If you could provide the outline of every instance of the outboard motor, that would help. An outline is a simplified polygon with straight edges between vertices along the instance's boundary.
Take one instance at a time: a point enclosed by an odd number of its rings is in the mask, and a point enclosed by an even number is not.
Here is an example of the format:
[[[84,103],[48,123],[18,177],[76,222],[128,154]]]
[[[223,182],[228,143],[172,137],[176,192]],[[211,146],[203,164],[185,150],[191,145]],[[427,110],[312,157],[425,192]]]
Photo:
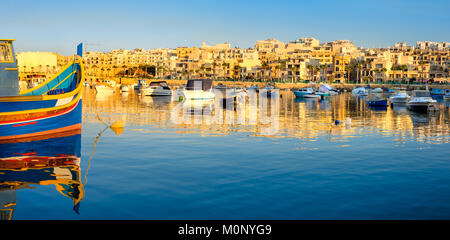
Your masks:
[[[7,96],[18,96],[19,92],[18,69],[17,62],[12,44],[13,39],[0,39],[0,97]]]

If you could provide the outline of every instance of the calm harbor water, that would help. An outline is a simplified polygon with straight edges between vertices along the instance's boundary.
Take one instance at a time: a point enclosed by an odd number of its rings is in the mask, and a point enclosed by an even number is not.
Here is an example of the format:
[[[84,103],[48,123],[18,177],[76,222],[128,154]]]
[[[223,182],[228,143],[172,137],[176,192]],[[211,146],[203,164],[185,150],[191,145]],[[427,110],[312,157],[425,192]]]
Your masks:
[[[290,91],[283,91],[271,98],[248,99],[234,110],[220,109],[217,102],[188,103],[179,101],[178,97],[143,97],[133,92],[126,94],[98,95],[87,87],[83,99],[83,126],[81,135],[63,137],[54,141],[47,140],[32,146],[21,145],[10,151],[15,152],[25,149],[48,155],[52,153],[80,156],[80,158],[42,169],[37,167],[17,171],[8,166],[0,166],[0,206],[3,218],[22,219],[450,219],[450,116],[448,103],[440,101],[440,112],[427,115],[412,114],[403,106],[396,106],[385,109],[369,109],[363,99],[345,93],[320,101],[313,99],[296,99]],[[106,126],[118,120],[126,122],[123,131],[114,131]],[[63,149],[66,145],[78,147],[73,154],[68,154],[72,149]],[[351,124],[344,124],[347,118],[351,118]]]

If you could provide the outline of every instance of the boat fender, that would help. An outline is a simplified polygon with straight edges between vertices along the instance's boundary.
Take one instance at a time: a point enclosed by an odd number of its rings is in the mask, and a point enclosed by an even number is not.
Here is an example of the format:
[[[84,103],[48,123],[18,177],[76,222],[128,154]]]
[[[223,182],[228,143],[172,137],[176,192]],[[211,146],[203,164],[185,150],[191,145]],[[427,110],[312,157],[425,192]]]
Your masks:
[[[351,125],[351,118],[346,118],[346,123],[345,121],[346,125]]]
[[[340,121],[339,120],[335,120],[335,125],[339,125],[340,123]]]

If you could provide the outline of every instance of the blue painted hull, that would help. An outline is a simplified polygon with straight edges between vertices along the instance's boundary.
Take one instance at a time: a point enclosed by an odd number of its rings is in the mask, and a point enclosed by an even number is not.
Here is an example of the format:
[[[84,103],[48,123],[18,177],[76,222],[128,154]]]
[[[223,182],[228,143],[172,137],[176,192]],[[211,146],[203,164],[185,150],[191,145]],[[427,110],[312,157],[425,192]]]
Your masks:
[[[301,97],[306,94],[312,94],[312,92],[297,91],[293,91],[293,92],[296,97]]]
[[[53,133],[52,131],[69,128],[68,130],[72,130],[71,128],[81,128],[82,116],[82,100],[80,99],[74,106],[65,113],[60,115],[43,117],[41,118],[29,120],[22,122],[15,122],[7,124],[0,124],[0,136],[3,138],[24,138],[34,134],[38,134],[40,133],[44,134],[48,133],[49,134]]]
[[[367,103],[369,106],[380,107],[386,107],[387,105],[387,100],[376,100],[372,101],[367,101]]]

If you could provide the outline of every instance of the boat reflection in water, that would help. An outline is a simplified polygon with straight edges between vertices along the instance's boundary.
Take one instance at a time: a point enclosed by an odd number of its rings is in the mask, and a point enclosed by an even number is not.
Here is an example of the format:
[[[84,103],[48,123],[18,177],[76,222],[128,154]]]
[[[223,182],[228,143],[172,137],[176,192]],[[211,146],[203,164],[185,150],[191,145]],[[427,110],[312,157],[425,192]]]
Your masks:
[[[64,196],[70,198],[73,202],[73,210],[79,214],[80,203],[84,196],[84,188],[80,178],[80,160],[81,136],[80,131],[76,131],[56,135],[28,142],[0,142],[0,211],[2,220],[9,220],[13,219],[17,201],[17,191],[21,189],[32,188],[32,185],[54,185],[57,191]]]

